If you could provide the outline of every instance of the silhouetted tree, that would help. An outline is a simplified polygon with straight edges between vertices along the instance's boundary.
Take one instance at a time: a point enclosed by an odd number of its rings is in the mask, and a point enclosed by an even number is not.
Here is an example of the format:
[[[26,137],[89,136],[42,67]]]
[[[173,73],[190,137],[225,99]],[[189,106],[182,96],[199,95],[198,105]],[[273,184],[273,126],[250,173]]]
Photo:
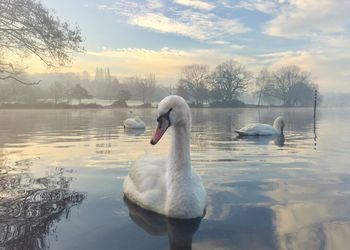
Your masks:
[[[255,82],[257,89],[258,90],[254,93],[258,96],[258,104],[260,107],[261,100],[267,93],[268,95],[268,87],[271,83],[271,75],[267,68],[265,68],[261,70]]]
[[[11,62],[6,60],[5,56],[8,52],[23,56],[30,54],[37,56],[43,63],[50,67],[54,67],[64,65],[71,60],[70,56],[72,51],[84,51],[81,46],[82,38],[80,30],[77,27],[71,28],[67,22],[63,22],[37,0],[0,0],[0,80],[13,79],[23,84],[34,84],[19,78],[22,70]]]
[[[202,104],[206,100],[208,96],[209,76],[209,66],[205,65],[195,64],[191,64],[193,65],[188,65],[183,67],[181,71],[181,75],[178,84],[179,88],[185,89],[188,96],[194,99],[197,105]]]
[[[291,95],[293,96],[293,105],[296,106],[312,106],[314,103],[314,94],[315,89],[318,89],[317,85],[304,83],[301,82],[294,85]]]
[[[2,84],[0,84],[0,101],[4,102],[9,101],[11,101],[23,103],[32,103],[36,101],[40,96],[42,93],[42,91],[38,85],[33,86],[31,85],[24,85],[13,79],[9,79],[6,83]]]
[[[266,88],[266,93],[282,101],[283,105],[290,106],[296,106],[305,104],[305,99],[313,99],[313,89],[318,87],[312,83],[311,77],[311,73],[302,71],[299,67],[295,66],[288,66],[279,69],[272,75],[272,79],[271,84],[268,84]]]
[[[128,89],[131,93],[133,97],[138,97],[144,103],[146,103],[151,102],[156,89],[156,82],[155,75],[152,73],[149,74],[144,77],[140,77],[136,76],[125,78],[123,82],[124,83],[122,89]]]
[[[125,89],[121,90],[120,90],[117,95],[117,100],[126,101],[130,99],[131,98],[131,94],[129,90],[123,90]]]
[[[232,60],[227,61],[221,64],[216,67],[212,74],[210,84],[211,82],[212,91],[214,92],[213,96],[216,102],[217,101],[226,103],[230,103],[238,97],[241,93],[245,92],[247,88],[251,81],[252,75],[244,66]]]
[[[57,105],[57,102],[63,98],[65,94],[65,90],[62,84],[58,82],[54,82],[51,86],[49,90],[51,99],[55,99],[54,100]]]
[[[176,90],[176,95],[178,95],[182,97],[186,100],[188,100],[188,94],[184,86],[180,85],[179,85]]]
[[[71,98],[73,99],[77,99],[80,105],[82,99],[87,99],[92,98],[92,97],[86,89],[82,87],[81,86],[80,84],[76,84],[74,88],[71,89],[70,94]]]
[[[147,103],[151,102],[156,88],[156,82],[155,75],[154,73],[150,73],[144,77],[140,83],[140,91],[142,98],[143,103]]]

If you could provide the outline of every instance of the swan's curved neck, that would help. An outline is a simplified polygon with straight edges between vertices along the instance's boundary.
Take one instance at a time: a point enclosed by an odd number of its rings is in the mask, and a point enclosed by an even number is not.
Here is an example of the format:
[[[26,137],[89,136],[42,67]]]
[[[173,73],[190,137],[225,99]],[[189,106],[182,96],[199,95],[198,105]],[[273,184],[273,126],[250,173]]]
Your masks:
[[[169,158],[168,174],[172,177],[177,177],[189,175],[191,171],[190,147],[190,130],[189,126],[174,126],[172,133],[172,139],[170,153]]]

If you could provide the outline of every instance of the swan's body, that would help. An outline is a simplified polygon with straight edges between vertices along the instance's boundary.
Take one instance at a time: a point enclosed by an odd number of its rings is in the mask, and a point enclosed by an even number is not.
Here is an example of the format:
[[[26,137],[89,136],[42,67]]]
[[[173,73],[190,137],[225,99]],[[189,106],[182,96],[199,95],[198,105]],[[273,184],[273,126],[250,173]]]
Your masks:
[[[158,142],[168,127],[172,126],[172,141],[169,154],[168,156],[156,156],[147,154],[140,157],[131,168],[124,182],[123,190],[128,199],[140,206],[144,208],[169,217],[176,218],[194,218],[203,216],[206,205],[206,192],[203,186],[200,178],[195,172],[191,165],[190,154],[190,140],[191,118],[190,110],[184,99],[178,96],[168,96],[159,103],[158,110],[159,115],[158,122],[158,127],[154,136],[150,143],[154,145]]]
[[[144,122],[137,116],[133,118],[130,118],[126,119],[123,123],[124,124],[124,128],[131,129],[145,129],[146,126]]]
[[[264,124],[260,123],[250,124],[240,129],[234,131],[237,133],[241,136],[264,136],[279,135],[283,134],[284,122],[283,117],[279,116],[275,120],[272,126],[268,124]]]

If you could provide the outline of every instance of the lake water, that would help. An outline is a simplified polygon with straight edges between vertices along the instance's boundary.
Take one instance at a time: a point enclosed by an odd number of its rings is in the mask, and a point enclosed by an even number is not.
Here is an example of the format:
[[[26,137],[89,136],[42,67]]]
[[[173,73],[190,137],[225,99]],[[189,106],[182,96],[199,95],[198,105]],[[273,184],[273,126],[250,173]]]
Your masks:
[[[252,109],[192,109],[193,121],[191,152],[193,166],[202,178],[208,194],[208,206],[206,216],[201,220],[182,221],[166,219],[138,208],[123,200],[122,183],[132,162],[146,150],[152,153],[167,153],[170,137],[168,132],[156,146],[150,146],[149,141],[155,128],[156,110],[151,109],[141,110],[0,110],[0,249],[169,249],[179,249],[191,246],[195,249],[348,249],[350,239],[350,109],[319,109],[315,129],[312,109],[273,109]],[[286,120],[285,138],[259,138],[237,139],[234,130],[250,122],[271,123],[277,115],[283,115]],[[138,114],[148,125],[145,131],[123,131],[122,122],[125,118]]]

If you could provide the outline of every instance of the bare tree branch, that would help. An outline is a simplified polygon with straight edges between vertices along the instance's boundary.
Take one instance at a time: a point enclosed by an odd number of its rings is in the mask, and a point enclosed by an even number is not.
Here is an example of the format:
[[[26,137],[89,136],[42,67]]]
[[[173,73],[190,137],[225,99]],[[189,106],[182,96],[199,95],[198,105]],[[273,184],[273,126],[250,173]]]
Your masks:
[[[0,77],[0,80],[3,80],[12,79],[24,85],[37,85],[42,81],[40,80],[36,82],[25,82],[11,75],[4,77]]]
[[[232,60],[223,63],[217,66],[213,73],[212,72],[211,85],[212,89],[215,93],[215,97],[216,101],[231,102],[238,96],[243,92],[245,92],[249,84],[251,83],[252,75],[249,71],[246,70],[244,66]]]
[[[182,68],[181,72],[181,76],[179,80],[179,88],[185,90],[186,90],[187,94],[194,99],[197,105],[202,104],[207,97],[208,92],[209,78],[209,66],[205,65],[195,64],[191,64],[193,65],[188,65]]]
[[[48,67],[59,67],[71,62],[71,54],[74,52],[81,52],[85,49],[80,45],[83,40],[79,27],[71,27],[67,22],[63,22],[37,0],[0,0],[0,80],[13,79],[23,84],[32,85],[37,83],[27,83],[19,78],[17,71],[10,62],[4,62],[4,54],[11,52],[18,55],[29,54],[35,55],[38,58]]]

